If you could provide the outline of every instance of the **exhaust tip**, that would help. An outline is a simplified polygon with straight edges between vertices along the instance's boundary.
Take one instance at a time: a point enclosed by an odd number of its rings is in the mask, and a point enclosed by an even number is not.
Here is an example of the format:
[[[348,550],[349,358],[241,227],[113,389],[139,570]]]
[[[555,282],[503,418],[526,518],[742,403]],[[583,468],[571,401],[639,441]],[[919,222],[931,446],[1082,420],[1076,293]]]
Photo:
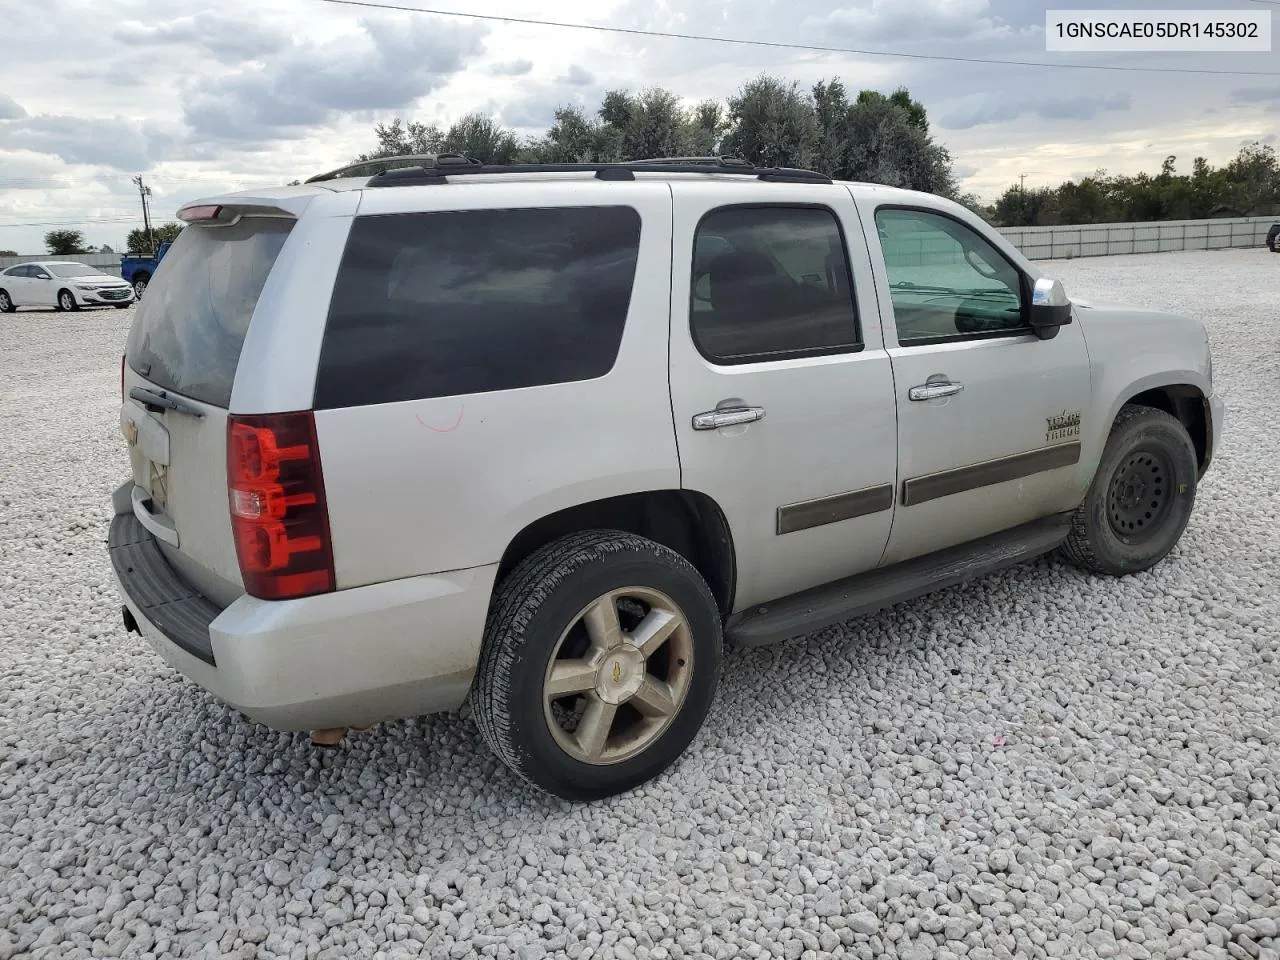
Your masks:
[[[127,632],[141,635],[141,631],[134,616],[128,606],[122,606],[122,617],[124,626]]]

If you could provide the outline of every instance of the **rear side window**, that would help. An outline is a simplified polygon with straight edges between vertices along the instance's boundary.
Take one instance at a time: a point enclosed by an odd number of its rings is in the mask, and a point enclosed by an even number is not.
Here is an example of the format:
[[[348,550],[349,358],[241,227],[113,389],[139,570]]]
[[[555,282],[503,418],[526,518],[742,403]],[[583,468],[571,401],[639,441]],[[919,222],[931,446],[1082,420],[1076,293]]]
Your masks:
[[[616,361],[631,297],[640,243],[641,219],[633,208],[622,206],[461,211],[367,216],[355,218],[335,285],[321,353],[315,398],[317,409],[363,405],[502,390],[590,379],[606,375]]]
[[[695,236],[690,317],[692,338],[703,355],[715,363],[732,364],[855,351],[861,348],[846,251],[841,231],[833,211],[820,207],[727,207],[708,213],[700,222]]]
[[[246,217],[230,225],[213,227],[191,226],[184,228],[166,255],[140,303],[126,346],[126,359],[137,373],[163,388],[220,407],[228,407],[237,365],[251,318],[267,278],[295,221],[286,218]]]

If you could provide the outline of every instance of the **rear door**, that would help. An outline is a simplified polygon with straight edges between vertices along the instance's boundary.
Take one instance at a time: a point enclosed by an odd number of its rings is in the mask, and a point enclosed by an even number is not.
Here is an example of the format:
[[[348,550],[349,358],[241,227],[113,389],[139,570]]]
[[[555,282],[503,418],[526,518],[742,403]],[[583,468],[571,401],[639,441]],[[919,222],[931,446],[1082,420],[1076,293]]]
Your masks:
[[[684,487],[707,494],[722,507],[732,532],[737,560],[736,610],[876,567],[889,534],[894,502],[896,433],[891,365],[881,340],[868,254],[850,195],[841,186],[817,184],[701,183],[675,181],[670,359],[672,404]]]
[[[246,334],[265,285],[296,221],[275,210],[275,215],[243,215],[231,223],[212,225],[191,224],[184,228],[141,302],[126,345],[121,428],[128,442],[134,482],[134,514],[158,539],[170,562],[211,599],[227,604],[243,592],[232,537],[227,496],[225,439],[228,408]]]
[[[28,276],[30,269],[27,265],[19,265],[6,272],[1,281],[8,292],[12,301],[15,306],[25,306],[28,302]]]

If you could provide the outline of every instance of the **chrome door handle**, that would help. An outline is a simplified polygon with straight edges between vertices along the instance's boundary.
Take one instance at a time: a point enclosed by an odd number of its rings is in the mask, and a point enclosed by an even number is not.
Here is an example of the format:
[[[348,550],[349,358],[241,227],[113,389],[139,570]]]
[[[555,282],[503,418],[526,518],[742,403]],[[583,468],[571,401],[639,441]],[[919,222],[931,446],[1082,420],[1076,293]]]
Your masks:
[[[931,381],[925,384],[914,386],[909,389],[909,400],[914,401],[926,401],[954,395],[962,391],[963,387],[961,383],[946,381]]]
[[[764,407],[752,406],[719,409],[698,414],[693,416],[692,425],[695,430],[711,430],[753,422],[763,419],[765,412]]]

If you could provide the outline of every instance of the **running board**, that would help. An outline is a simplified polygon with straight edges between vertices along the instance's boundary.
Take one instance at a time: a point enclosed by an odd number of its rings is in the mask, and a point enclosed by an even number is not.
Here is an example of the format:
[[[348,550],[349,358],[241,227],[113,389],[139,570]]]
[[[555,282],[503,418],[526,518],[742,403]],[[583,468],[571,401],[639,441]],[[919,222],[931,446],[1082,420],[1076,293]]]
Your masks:
[[[1059,545],[1069,533],[1072,513],[1068,512],[1030,523],[985,538],[817,587],[732,615],[725,626],[725,639],[734,646],[755,647],[776,643],[859,616],[866,615],[943,588],[953,586],[1045,554]]]

